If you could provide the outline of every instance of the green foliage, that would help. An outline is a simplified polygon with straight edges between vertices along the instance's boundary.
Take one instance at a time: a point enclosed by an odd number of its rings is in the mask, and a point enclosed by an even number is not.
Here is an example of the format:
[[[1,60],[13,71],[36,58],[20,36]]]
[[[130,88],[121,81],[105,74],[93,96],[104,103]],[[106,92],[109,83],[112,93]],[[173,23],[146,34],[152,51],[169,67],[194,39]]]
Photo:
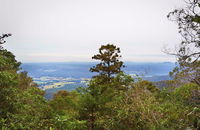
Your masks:
[[[153,93],[141,85],[141,83],[134,83],[132,87],[127,91],[125,93],[121,93],[115,100],[112,105],[112,115],[104,124],[105,129],[114,129],[118,130],[125,129],[130,130],[134,129],[136,130],[145,129],[149,129],[154,126],[157,122],[157,117],[160,114],[156,111],[156,107],[158,104],[155,97]]]
[[[115,78],[113,79],[112,83],[111,83],[114,88],[120,90],[126,90],[132,86],[130,86],[134,81],[134,79],[129,75],[127,75],[123,72],[119,72],[121,73],[117,74]]]
[[[83,120],[83,121],[76,120],[76,119],[66,115],[62,116],[58,116],[57,114],[55,122],[54,122],[56,126],[55,130],[56,129],[60,129],[58,130],[62,129],[71,130],[86,130],[87,128],[86,123],[87,122]]]
[[[1,46],[0,47],[0,101],[0,129],[49,129],[52,123],[51,121],[53,118],[52,113],[49,108],[46,101],[43,96],[44,92],[39,89],[35,87],[34,88],[35,84],[31,81],[33,80],[28,76],[26,72],[18,72],[19,69],[20,71],[20,62],[18,62],[13,54],[5,49]],[[0,42],[1,44],[5,43],[4,39],[2,39],[11,35],[6,35],[0,36]]]
[[[20,71],[20,64],[12,53],[6,50],[1,47],[0,52],[0,129],[5,130],[58,130],[87,130],[85,129],[94,130],[157,130],[200,129],[200,86],[197,84],[189,84],[177,85],[177,80],[167,81],[168,87],[160,90],[151,82],[140,79],[135,82],[133,78],[121,71],[121,67],[123,67],[123,62],[119,61],[120,56],[117,54],[121,51],[115,46],[110,44],[100,47],[100,54],[95,55],[93,59],[101,60],[101,63],[91,69],[92,72],[96,72],[100,73],[89,81],[88,87],[78,88],[77,90],[69,92],[64,90],[57,92],[51,100],[46,100],[44,97],[44,91],[40,90],[28,75],[27,72]],[[5,43],[4,38],[9,35],[4,35],[0,37],[0,44]]]
[[[151,92],[154,93],[158,92],[159,90],[152,82],[144,80],[139,81],[137,84],[136,83],[133,87],[136,85],[137,86],[143,87],[142,88]]]
[[[65,115],[66,114],[74,116],[77,116],[77,109],[79,108],[79,104],[78,104],[80,97],[79,97],[80,95],[75,91],[69,92],[62,90],[60,91],[59,91],[55,94],[53,99],[49,101],[50,106],[54,109],[55,112],[61,115]]]
[[[0,49],[0,71],[9,71],[7,70],[11,71],[15,71],[19,70],[19,67],[21,63],[16,61],[15,56],[10,52],[5,49]]]
[[[81,94],[81,98],[80,103],[81,105],[79,113],[80,119],[88,121],[87,122],[88,129],[103,129],[102,123],[106,120],[106,117],[108,117],[112,111],[112,108],[107,104],[109,104],[113,101],[116,96],[120,94],[120,91],[124,91],[127,90],[129,83],[134,81],[131,77],[126,75],[121,71],[121,67],[123,67],[123,62],[119,61],[120,55],[119,56],[120,50],[120,49],[113,45],[108,44],[106,45],[102,45],[99,50],[99,54],[93,56],[92,59],[98,60],[102,61],[100,63],[90,69],[91,72],[97,72],[98,74],[99,75],[93,77],[89,83],[87,88],[79,89],[79,93]]]
[[[3,39],[12,35],[10,34],[2,34],[4,35],[0,36],[0,71],[15,71],[19,70],[19,67],[21,63],[16,60],[14,55],[9,51],[8,51],[1,46],[2,43],[3,45],[6,41]]]
[[[7,121],[5,125],[6,128],[13,129],[45,129],[50,128],[50,127],[52,123],[52,112],[50,108],[48,106],[46,101],[43,96],[41,96],[42,91],[37,88],[35,88],[34,87],[26,90],[22,93],[18,94],[16,98],[15,96],[16,101],[14,105],[17,107],[15,112],[9,113],[8,114]]]
[[[113,76],[111,75],[117,74],[121,72],[121,67],[125,67],[124,66],[122,61],[119,61],[119,59],[121,56],[119,55],[120,51],[120,48],[117,48],[115,45],[109,44],[105,45],[102,45],[99,49],[99,54],[94,55],[92,58],[93,59],[102,61],[100,63],[90,69],[91,72],[96,72],[100,74],[98,75],[102,78],[109,79]]]
[[[186,84],[178,88],[172,88],[161,91],[160,96],[160,104],[159,111],[163,113],[165,120],[162,120],[161,124],[167,128],[180,129],[184,129],[188,127],[191,128],[199,128],[199,124],[197,125],[196,121],[198,122],[200,121],[200,117],[199,113],[195,113],[194,115],[194,109],[198,108],[199,102],[199,96],[197,97],[195,97],[194,92],[198,92],[200,94],[199,92],[200,86],[193,84]],[[197,99],[198,101],[198,103],[195,101],[192,99]]]
[[[86,120],[88,125],[88,129],[105,129],[104,124],[111,118],[114,113],[113,112],[113,103],[116,102],[129,87],[133,82],[133,80],[130,76],[126,75],[124,73],[120,73],[110,81],[113,81],[111,82],[102,83],[103,78],[95,77],[90,81],[88,88],[82,88],[82,90],[79,89],[79,93],[81,94],[81,98],[80,103],[81,105],[79,114],[81,119]]]
[[[56,129],[64,129],[77,130],[81,130],[86,129],[86,121],[84,120],[79,120],[79,116],[78,114],[80,109],[80,105],[79,103],[81,98],[80,97],[79,93],[78,93],[75,91],[69,92],[62,90],[60,91],[59,91],[55,94],[53,99],[49,101],[49,104],[53,110],[55,114],[54,124],[55,124]]]

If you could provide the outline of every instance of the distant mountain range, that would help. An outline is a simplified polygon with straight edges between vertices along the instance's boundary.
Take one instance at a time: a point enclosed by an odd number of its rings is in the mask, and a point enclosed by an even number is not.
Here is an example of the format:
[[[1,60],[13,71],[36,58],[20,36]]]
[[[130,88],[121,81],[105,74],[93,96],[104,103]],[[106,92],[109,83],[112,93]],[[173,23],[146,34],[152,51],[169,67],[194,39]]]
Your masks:
[[[95,73],[91,73],[89,70],[91,67],[97,64],[97,62],[63,62],[59,63],[23,63],[21,67],[23,68],[21,69],[28,72],[28,73],[39,86],[39,88],[40,88],[46,91],[47,95],[46,96],[47,98],[51,98],[54,93],[60,90],[66,90],[70,91],[75,89],[78,87],[82,86],[86,86],[87,81],[93,76],[97,74]],[[125,62],[125,66],[126,66],[123,70],[126,74],[133,75],[138,75],[144,79],[147,80],[155,82],[165,80],[169,80],[170,78],[167,74],[175,67],[175,63],[169,62],[148,63],[134,62]]]

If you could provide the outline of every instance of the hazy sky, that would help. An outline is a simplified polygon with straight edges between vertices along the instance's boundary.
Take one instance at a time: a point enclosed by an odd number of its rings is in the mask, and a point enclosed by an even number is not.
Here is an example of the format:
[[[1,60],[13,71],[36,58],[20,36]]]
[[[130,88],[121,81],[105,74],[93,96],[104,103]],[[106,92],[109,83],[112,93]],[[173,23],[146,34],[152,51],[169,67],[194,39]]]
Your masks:
[[[123,61],[145,61],[149,62],[166,61],[173,61],[176,59],[172,56],[168,56],[162,52],[162,48],[166,45],[173,47],[180,42],[180,37],[177,29],[177,25],[166,18],[166,15],[171,11],[183,5],[183,0],[0,0],[0,33],[11,33],[14,35],[7,39],[7,43],[5,47],[16,55],[18,60],[25,62],[29,62],[76,61],[91,61],[91,57],[98,52],[98,48],[103,44],[112,43],[120,47],[122,52]]]

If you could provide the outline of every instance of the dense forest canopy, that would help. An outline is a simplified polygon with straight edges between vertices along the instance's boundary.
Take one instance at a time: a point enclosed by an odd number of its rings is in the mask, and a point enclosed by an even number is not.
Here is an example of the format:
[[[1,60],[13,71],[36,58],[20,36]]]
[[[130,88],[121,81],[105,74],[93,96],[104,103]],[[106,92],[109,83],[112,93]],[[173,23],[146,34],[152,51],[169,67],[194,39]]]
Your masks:
[[[16,60],[14,54],[2,47],[2,44],[8,44],[4,41],[12,34],[3,34],[0,38],[0,129],[5,130],[25,130],[29,129],[38,130],[105,130],[157,130],[200,129],[200,88],[199,84],[200,80],[199,70],[200,66],[199,62],[199,34],[200,18],[199,14],[200,2],[196,0],[190,0],[187,8],[177,9],[169,14],[169,18],[174,18],[178,24],[181,34],[184,38],[178,49],[177,53],[172,53],[177,56],[178,60],[177,66],[172,73],[174,77],[174,80],[164,81],[165,85],[164,89],[160,89],[152,82],[143,80],[139,77],[135,79],[129,75],[122,71],[123,63],[120,59],[120,48],[112,44],[102,45],[99,49],[99,53],[93,56],[92,59],[100,61],[96,66],[91,67],[91,72],[95,72],[96,76],[93,76],[86,87],[81,87],[75,90],[69,92],[64,90],[58,91],[50,101],[44,98],[44,91],[39,89],[27,72],[22,71],[20,67],[21,63]]]

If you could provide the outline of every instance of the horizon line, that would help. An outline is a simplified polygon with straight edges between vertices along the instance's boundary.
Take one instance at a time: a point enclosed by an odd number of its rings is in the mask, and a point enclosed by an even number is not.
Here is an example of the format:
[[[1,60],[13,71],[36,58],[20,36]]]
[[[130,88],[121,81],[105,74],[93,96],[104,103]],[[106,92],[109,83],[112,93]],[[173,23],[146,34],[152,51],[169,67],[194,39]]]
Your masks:
[[[21,62],[22,64],[33,63],[100,63],[97,61],[49,61],[39,62],[35,61],[37,62]],[[167,61],[122,61],[125,63],[175,63],[177,62]]]

